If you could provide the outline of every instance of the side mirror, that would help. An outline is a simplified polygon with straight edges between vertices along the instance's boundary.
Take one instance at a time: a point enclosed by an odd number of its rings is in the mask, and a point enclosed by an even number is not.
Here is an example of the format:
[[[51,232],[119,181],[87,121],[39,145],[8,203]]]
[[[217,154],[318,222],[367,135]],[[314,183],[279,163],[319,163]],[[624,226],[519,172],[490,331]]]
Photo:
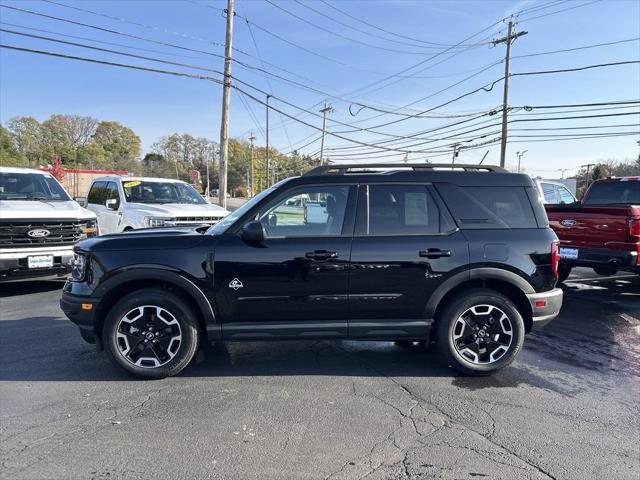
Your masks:
[[[114,199],[110,199],[105,201],[105,207],[110,210],[118,210],[119,205],[117,204],[119,203],[118,200]]]
[[[74,200],[82,207],[86,207],[87,205],[87,198],[85,197],[74,197]]]
[[[265,231],[263,226],[261,222],[257,221],[251,221],[243,226],[240,235],[242,239],[246,242],[250,244],[258,244],[262,242],[265,238]]]

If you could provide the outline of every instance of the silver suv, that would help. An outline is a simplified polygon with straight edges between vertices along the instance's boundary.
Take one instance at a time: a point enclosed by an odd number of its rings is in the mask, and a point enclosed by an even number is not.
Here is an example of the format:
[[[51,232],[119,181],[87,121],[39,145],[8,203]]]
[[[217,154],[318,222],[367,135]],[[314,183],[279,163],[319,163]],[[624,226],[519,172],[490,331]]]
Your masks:
[[[97,178],[93,181],[86,198],[86,207],[97,215],[101,234],[115,233],[139,228],[173,226],[190,226],[202,224],[213,225],[229,214],[227,210],[206,201],[191,185],[178,180],[138,177],[105,176]]]

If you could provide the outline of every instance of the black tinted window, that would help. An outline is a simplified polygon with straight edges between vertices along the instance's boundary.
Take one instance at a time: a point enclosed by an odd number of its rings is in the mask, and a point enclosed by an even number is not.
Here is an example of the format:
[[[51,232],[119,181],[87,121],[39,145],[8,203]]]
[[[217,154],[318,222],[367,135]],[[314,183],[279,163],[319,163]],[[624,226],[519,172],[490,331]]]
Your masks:
[[[108,182],[108,183],[106,187],[106,191],[104,201],[112,199],[119,201],[119,195],[117,186],[115,182]]]
[[[589,191],[584,200],[584,204],[596,204],[600,205],[613,204],[640,204],[640,181],[633,180],[631,181],[607,181],[595,183],[590,187]]]
[[[106,182],[102,181],[96,181],[92,186],[88,195],[87,199],[88,203],[93,204],[104,204],[104,198],[106,186]]]
[[[534,212],[524,187],[461,187],[450,184],[438,184],[437,188],[447,204],[460,228],[465,229],[501,229],[524,228],[538,228]]]
[[[427,190],[426,186],[414,185],[369,185],[368,235],[375,235],[433,234],[441,232],[441,215],[437,205]]]
[[[65,201],[70,199],[60,184],[51,176],[47,174],[3,172],[0,175],[0,200],[30,200]]]

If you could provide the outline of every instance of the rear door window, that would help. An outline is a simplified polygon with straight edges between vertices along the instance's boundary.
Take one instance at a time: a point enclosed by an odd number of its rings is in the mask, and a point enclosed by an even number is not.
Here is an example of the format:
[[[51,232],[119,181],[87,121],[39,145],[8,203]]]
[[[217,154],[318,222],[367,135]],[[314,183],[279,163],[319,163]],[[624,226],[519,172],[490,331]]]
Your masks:
[[[383,184],[366,186],[364,192],[364,208],[359,208],[358,233],[371,236],[386,235],[425,235],[442,233],[451,231],[454,226],[447,216],[443,214],[437,203],[425,185],[412,185]]]
[[[548,183],[541,183],[541,187],[545,203],[552,204],[558,204],[559,202],[555,185]]]
[[[566,204],[570,204],[575,203],[575,198],[567,188],[562,186],[557,186],[558,193],[560,198],[560,203]]]
[[[583,201],[584,204],[602,205],[613,204],[640,204],[640,180],[624,181],[607,181],[594,183],[589,189],[588,193]]]
[[[436,188],[444,199],[460,228],[465,229],[503,229],[538,228],[538,224],[525,187],[494,187],[482,186],[462,187],[451,184],[437,184]]]

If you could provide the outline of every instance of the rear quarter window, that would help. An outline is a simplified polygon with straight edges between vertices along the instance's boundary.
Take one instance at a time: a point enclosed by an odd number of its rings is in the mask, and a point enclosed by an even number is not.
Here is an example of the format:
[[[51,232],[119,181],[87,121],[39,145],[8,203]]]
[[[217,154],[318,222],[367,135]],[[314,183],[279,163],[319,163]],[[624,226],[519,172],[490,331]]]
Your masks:
[[[508,187],[468,186],[462,187],[451,184],[437,184],[436,188],[449,208],[456,222],[461,229],[517,229],[538,228],[538,223],[526,187]]]

